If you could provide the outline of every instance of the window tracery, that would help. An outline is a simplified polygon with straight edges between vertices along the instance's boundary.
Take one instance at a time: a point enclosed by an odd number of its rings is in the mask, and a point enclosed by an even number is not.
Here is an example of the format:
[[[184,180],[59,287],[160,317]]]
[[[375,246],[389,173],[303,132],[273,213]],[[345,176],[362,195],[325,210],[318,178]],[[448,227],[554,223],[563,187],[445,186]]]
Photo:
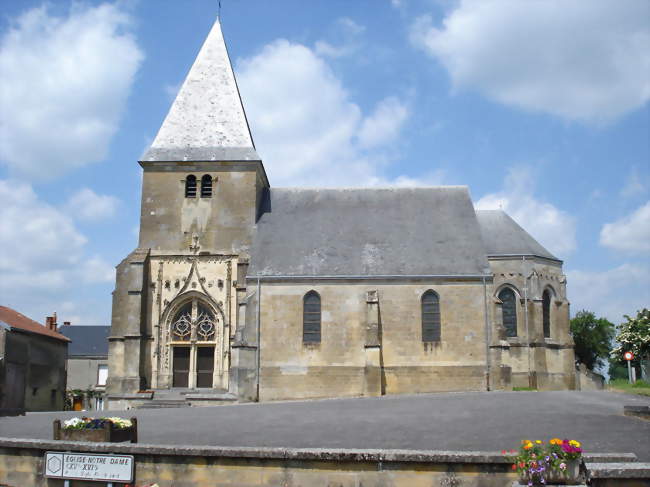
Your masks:
[[[199,341],[215,341],[216,337],[217,327],[219,320],[212,309],[197,298],[193,298],[191,301],[183,305],[175,314],[171,322],[170,331],[172,341],[189,341],[193,336]]]

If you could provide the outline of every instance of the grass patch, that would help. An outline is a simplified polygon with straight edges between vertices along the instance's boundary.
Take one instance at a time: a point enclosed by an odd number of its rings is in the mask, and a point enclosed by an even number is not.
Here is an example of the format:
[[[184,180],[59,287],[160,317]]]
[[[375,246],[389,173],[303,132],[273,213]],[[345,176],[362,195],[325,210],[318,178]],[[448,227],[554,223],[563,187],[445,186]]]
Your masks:
[[[537,389],[536,388],[528,387],[513,387],[513,391],[537,391]]]
[[[612,390],[634,394],[642,395],[650,397],[650,384],[644,381],[639,380],[634,384],[629,384],[628,379],[616,379],[609,382],[608,387]]]

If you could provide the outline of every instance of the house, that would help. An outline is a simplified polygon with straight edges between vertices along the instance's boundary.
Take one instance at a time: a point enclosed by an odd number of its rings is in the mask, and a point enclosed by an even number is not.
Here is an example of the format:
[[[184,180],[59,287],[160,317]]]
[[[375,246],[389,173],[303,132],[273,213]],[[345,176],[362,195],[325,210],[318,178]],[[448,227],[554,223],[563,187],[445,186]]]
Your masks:
[[[66,362],[69,339],[57,331],[56,316],[46,317],[46,327],[9,307],[0,306],[0,411],[7,413],[15,413],[19,411],[51,411],[64,409],[66,384]]]
[[[86,326],[72,325],[68,322],[64,322],[64,325],[59,328],[59,332],[71,340],[68,351],[67,370],[67,385],[68,397],[72,405],[72,410],[104,410],[104,396],[106,383],[108,375],[108,337],[110,330],[110,326]]]

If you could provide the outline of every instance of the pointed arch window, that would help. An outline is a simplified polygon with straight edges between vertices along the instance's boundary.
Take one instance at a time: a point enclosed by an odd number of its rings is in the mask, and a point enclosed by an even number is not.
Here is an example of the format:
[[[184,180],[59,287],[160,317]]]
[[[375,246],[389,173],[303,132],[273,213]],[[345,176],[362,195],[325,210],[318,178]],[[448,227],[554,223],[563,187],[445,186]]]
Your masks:
[[[197,193],[197,181],[196,176],[192,175],[188,175],[185,180],[185,198],[195,198]]]
[[[213,181],[211,176],[209,175],[204,175],[201,179],[201,198],[211,198],[212,194],[212,187]]]
[[[439,342],[441,338],[440,304],[438,294],[432,290],[428,290],[422,295],[421,302],[422,342]]]
[[[176,312],[171,320],[170,331],[172,341],[190,341],[194,336],[197,341],[216,341],[216,327],[218,323],[218,319],[213,310],[198,298],[193,298],[192,300],[182,305]]]
[[[542,303],[543,332],[545,339],[550,337],[551,320],[550,313],[551,294],[548,289],[543,292]]]
[[[303,343],[320,343],[321,339],[321,299],[318,293],[314,291],[310,291],[303,297]]]
[[[499,292],[498,298],[502,303],[502,324],[505,329],[507,337],[517,337],[517,320],[516,297],[514,291],[509,288],[505,288]]]

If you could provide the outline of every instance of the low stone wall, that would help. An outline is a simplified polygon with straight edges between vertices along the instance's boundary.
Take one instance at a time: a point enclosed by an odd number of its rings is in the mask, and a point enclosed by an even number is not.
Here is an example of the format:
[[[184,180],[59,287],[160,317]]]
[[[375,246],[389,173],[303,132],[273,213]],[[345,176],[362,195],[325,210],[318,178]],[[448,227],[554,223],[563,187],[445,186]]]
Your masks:
[[[605,381],[603,376],[587,369],[584,364],[580,364],[576,369],[576,390],[591,391],[603,390],[604,388]]]
[[[497,452],[464,452],[405,450],[305,449],[158,445],[119,443],[99,443],[0,438],[0,487],[61,487],[61,479],[47,479],[42,476],[45,451],[52,451],[134,455],[135,462],[135,487],[156,483],[161,487],[303,487],[316,486],[349,487],[511,487],[517,478],[506,458]],[[650,476],[650,464],[637,463],[635,454],[605,454],[585,454],[588,475],[594,487],[628,487],[640,485]],[[74,487],[96,487],[99,483],[74,480]]]
[[[212,487],[255,486],[282,487],[317,486],[356,487],[360,486],[405,487],[431,486],[496,487],[510,486],[515,477],[503,456],[495,452],[448,452],[391,450],[247,448],[243,447],[235,448],[157,445],[71,442],[0,438],[0,485],[15,487],[61,486],[61,481],[42,478],[43,458],[46,451],[129,454],[135,456],[135,485],[140,486],[155,482],[161,487]],[[87,484],[75,480],[75,487],[81,487]],[[97,483],[87,482],[88,487],[96,487]]]

